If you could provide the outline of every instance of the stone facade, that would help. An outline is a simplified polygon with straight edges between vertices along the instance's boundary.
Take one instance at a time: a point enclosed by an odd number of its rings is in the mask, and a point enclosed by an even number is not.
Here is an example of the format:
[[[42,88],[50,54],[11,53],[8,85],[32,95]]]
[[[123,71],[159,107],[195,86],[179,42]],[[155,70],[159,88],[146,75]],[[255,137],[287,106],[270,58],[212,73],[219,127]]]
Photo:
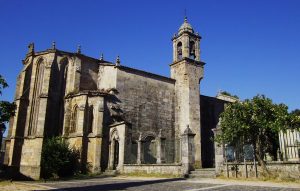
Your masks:
[[[217,98],[208,99],[200,96],[200,82],[204,75],[204,63],[200,59],[200,37],[185,19],[178,32],[172,39],[173,43],[173,61],[170,65],[171,71],[171,78],[123,66],[118,58],[115,64],[102,58],[97,59],[82,55],[80,49],[76,54],[59,50],[54,47],[45,51],[35,52],[33,43],[29,45],[29,51],[23,62],[23,69],[18,77],[15,98],[15,102],[17,106],[16,115],[11,120],[6,146],[5,164],[18,169],[21,173],[34,179],[40,178],[41,154],[44,140],[53,136],[61,136],[69,142],[71,147],[80,150],[82,164],[89,164],[91,172],[96,173],[110,169],[115,169],[121,172],[131,172],[138,169],[152,173],[155,169],[159,172],[181,174],[187,173],[195,168],[199,168],[203,166],[212,167],[213,163],[203,165],[206,160],[214,161],[214,155],[209,159],[205,156],[208,151],[205,146],[201,146],[208,137],[212,137],[211,131],[218,123],[219,110],[212,115],[205,115],[201,111],[208,112],[215,106],[207,103],[217,102]],[[203,101],[205,108],[201,106]],[[217,103],[222,105],[222,101]]]

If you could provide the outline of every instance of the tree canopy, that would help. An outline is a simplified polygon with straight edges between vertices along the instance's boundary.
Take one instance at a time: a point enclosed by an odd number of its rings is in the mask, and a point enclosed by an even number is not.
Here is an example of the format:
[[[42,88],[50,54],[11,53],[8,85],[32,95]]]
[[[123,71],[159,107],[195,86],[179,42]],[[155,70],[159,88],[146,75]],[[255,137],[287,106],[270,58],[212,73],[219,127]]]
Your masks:
[[[1,74],[0,76],[0,95],[2,95],[2,90],[7,87],[8,87],[8,85],[6,81],[2,76]]]
[[[10,117],[14,115],[15,113],[15,109],[16,107],[14,103],[11,103],[7,101],[0,101],[0,124],[3,124],[9,121]],[[0,75],[0,95],[2,95],[2,90],[7,87],[8,87],[8,85],[4,78]]]
[[[278,140],[278,132],[281,130],[285,130],[292,127],[299,129],[299,115],[289,113],[287,105],[281,104],[274,104],[271,99],[268,98],[263,95],[257,95],[251,99],[247,99],[242,102],[236,102],[228,105],[225,110],[221,115],[221,133],[215,137],[217,142],[230,144],[234,145],[240,142],[251,144],[254,146],[256,156],[260,163],[262,163],[265,152],[274,152],[274,146]]]
[[[299,129],[300,125],[300,111],[299,109],[295,109],[297,110],[294,110],[291,112],[289,117],[290,117],[289,121],[290,125],[289,123],[290,128],[294,129],[298,129],[299,131],[300,127]]]

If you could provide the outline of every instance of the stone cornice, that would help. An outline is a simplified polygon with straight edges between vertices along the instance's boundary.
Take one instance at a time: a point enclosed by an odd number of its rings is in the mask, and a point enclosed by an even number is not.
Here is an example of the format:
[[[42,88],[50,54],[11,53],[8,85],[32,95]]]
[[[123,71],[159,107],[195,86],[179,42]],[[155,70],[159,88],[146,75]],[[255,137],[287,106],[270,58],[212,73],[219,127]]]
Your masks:
[[[109,128],[112,128],[123,124],[128,125],[129,128],[131,128],[131,123],[123,121],[115,123],[109,125]]]
[[[85,59],[94,61],[100,63],[98,64],[105,63],[112,64],[111,62],[103,60],[101,60],[88,56],[85,55],[80,53],[76,53],[64,51],[57,49],[48,49],[46,50],[37,52],[26,54],[25,59],[25,60],[32,56],[39,56],[51,53],[54,53],[58,55],[63,55],[74,56]]]
[[[27,136],[24,136],[24,139],[33,139],[40,138],[44,138],[44,136],[42,135],[31,135]]]
[[[74,132],[76,133],[71,133],[67,135],[64,135],[61,137],[66,138],[72,138],[83,137],[83,133],[78,133]]]
[[[180,37],[184,34],[188,34],[190,36],[195,37],[199,39],[203,39],[202,38],[200,35],[186,31],[185,31],[181,32],[182,33],[175,35],[177,36],[172,37],[171,41],[172,39],[172,41]]]
[[[104,135],[100,134],[89,133],[87,137],[90,138],[102,138],[103,136]]]
[[[173,66],[184,61],[188,62],[188,64],[192,64],[198,66],[203,66],[207,63],[200,61],[195,60],[185,57],[181,59],[181,60],[173,62],[173,63],[168,66]]]

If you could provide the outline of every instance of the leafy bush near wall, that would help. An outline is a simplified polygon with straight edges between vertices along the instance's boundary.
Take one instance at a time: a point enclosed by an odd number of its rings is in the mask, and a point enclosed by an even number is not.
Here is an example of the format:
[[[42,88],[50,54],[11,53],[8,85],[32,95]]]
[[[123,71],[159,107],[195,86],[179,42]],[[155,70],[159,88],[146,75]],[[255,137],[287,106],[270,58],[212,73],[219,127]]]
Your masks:
[[[71,176],[78,172],[79,172],[80,167],[79,163],[80,153],[78,150],[72,149],[69,146],[69,145],[63,138],[59,137],[55,137],[47,139],[46,139],[43,145],[41,161],[41,177],[46,179],[54,177],[62,177]]]

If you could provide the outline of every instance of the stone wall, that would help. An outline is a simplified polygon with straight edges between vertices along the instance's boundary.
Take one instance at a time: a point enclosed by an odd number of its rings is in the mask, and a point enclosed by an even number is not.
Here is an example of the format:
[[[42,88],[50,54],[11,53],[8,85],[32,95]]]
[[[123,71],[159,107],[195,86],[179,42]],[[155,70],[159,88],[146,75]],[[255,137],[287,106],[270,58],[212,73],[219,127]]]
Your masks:
[[[40,172],[41,154],[43,142],[43,138],[36,138],[32,139],[28,138],[29,139],[25,139],[24,142],[22,149],[22,153],[20,167],[20,173],[24,174],[24,175],[29,177],[33,179],[39,179],[40,175]]]
[[[283,179],[293,178],[295,179],[299,179],[300,177],[300,161],[296,162],[290,162],[274,161],[270,161],[272,162],[267,162],[266,165],[268,170],[271,174],[271,176],[276,177]],[[229,177],[246,177],[245,163],[228,163],[228,167],[229,171],[228,170]],[[247,162],[247,173],[248,177],[255,177],[255,167],[252,162]],[[221,175],[225,177],[227,176],[226,164],[224,163],[219,170],[218,172],[217,170],[217,175]],[[262,167],[257,164],[257,171],[258,177],[262,177],[266,176],[266,173],[263,173]]]
[[[174,110],[174,80],[145,72],[125,67],[119,67],[117,73],[117,89],[119,93],[117,97],[120,107],[123,111],[125,120],[132,124],[132,135],[133,141],[137,141],[142,132],[142,139],[150,135],[156,138],[161,128],[162,137],[167,138],[165,140],[168,144],[165,149],[166,156],[164,161],[168,163],[174,162]],[[134,158],[132,162],[137,161]]]
[[[80,74],[81,72],[80,79],[80,90],[96,90],[97,88],[98,73],[99,67],[99,66],[98,60],[89,59],[85,58],[81,60],[81,67]]]
[[[117,78],[117,68],[115,66],[111,65],[106,65],[102,64],[99,66],[98,81],[98,89],[102,89],[107,90],[112,88],[116,88]]]
[[[120,173],[133,173],[152,174],[166,174],[171,175],[169,174],[178,175],[182,175],[184,174],[183,170],[182,165],[172,164],[164,164],[142,165],[130,164],[125,164],[123,167],[123,171]]]

